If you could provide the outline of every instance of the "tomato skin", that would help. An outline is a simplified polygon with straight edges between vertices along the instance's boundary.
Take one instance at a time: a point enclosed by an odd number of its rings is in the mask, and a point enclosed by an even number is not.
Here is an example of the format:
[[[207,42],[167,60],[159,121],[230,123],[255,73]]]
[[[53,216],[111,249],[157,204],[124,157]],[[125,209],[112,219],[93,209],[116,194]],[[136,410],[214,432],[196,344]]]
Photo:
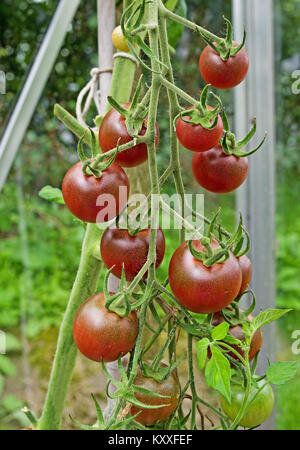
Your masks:
[[[233,155],[226,155],[223,151],[222,147],[219,145],[207,151],[200,153],[194,153],[192,164],[192,168],[194,176],[199,185],[209,191],[220,194],[232,192],[242,184],[246,178],[248,173],[248,157],[237,157]]]
[[[218,145],[223,133],[223,123],[220,115],[218,115],[218,121],[216,126],[212,129],[208,129],[204,128],[199,124],[198,125],[185,122],[180,118],[176,121],[176,135],[182,146],[189,150],[196,152],[203,152],[208,150]],[[212,107],[208,106],[208,109],[212,110]]]
[[[115,47],[119,50],[125,52],[129,52],[130,50],[129,45],[128,47],[127,41],[123,34],[121,26],[119,25],[113,30],[112,35],[112,42]]]
[[[148,405],[168,405],[164,407],[155,409],[142,409],[135,406],[132,406],[130,414],[133,416],[141,411],[139,415],[134,419],[138,422],[146,426],[152,426],[157,422],[161,422],[167,419],[174,411],[177,405],[179,397],[179,388],[177,382],[173,373],[172,373],[168,379],[162,382],[158,382],[152,378],[144,377],[139,368],[133,384],[145,388],[161,395],[167,396],[170,398],[161,398],[138,392],[135,393],[136,399]]]
[[[242,273],[242,284],[239,293],[240,296],[243,292],[245,292],[249,285],[252,277],[252,265],[250,260],[246,254],[238,258],[238,260]]]
[[[113,107],[104,117],[101,123],[99,131],[99,143],[103,152],[106,152],[114,148],[118,145],[125,144],[133,139],[129,134],[126,127],[125,118],[116,110]],[[122,166],[128,168],[138,166],[147,160],[148,156],[147,146],[145,143],[141,143],[119,153],[116,157],[115,162]],[[147,118],[146,118],[139,134],[141,136],[145,135],[146,131]],[[155,142],[157,147],[159,140],[159,131],[157,123],[155,128],[156,138]],[[131,103],[123,103],[122,106],[127,109],[128,109]]]
[[[137,274],[146,262],[150,243],[150,229],[140,230],[136,236],[131,236],[127,229],[107,228],[103,234],[101,241],[100,248],[102,259],[106,267],[109,269],[114,266],[112,273],[119,278],[121,278],[123,263],[124,265],[126,281],[132,281]],[[162,230],[158,227],[157,234],[156,249],[157,253],[156,268],[160,265],[164,257],[165,251],[165,238]],[[147,272],[143,278],[147,278]]]
[[[254,333],[250,346],[249,356],[249,360],[252,361],[257,353],[261,348],[263,340],[263,334],[261,328]],[[245,336],[241,325],[237,325],[229,327],[229,334],[238,339],[242,341],[245,339]],[[225,321],[221,312],[215,312],[212,318],[211,325],[216,326]],[[245,353],[239,346],[228,344],[233,348],[243,357],[245,356]],[[239,358],[235,354],[231,352],[228,354],[234,359],[240,362]],[[247,318],[250,322],[253,320],[253,316],[250,314]]]
[[[114,218],[126,206],[129,194],[129,181],[126,174],[123,169],[116,164],[112,164],[108,169],[103,172],[100,178],[83,174],[82,169],[82,162],[80,161],[68,170],[63,180],[62,187],[62,193],[66,205],[72,214],[81,220],[92,223],[103,222]],[[108,206],[96,206],[97,196],[111,194],[115,200],[115,204],[109,205],[108,214],[103,218],[99,217],[98,213]],[[119,192],[120,187],[126,188],[127,195],[120,197]]]
[[[254,401],[245,412],[245,413],[239,423],[240,426],[252,428],[261,424],[267,420],[272,412],[274,405],[274,394],[271,386],[268,384],[263,388]],[[231,405],[222,395],[220,398],[221,406],[225,414],[233,421],[237,415],[242,405],[245,391],[242,386],[235,384],[231,386],[232,390],[232,394]],[[257,390],[254,386],[251,386],[249,400],[253,398]],[[260,380],[258,383],[259,388],[263,386],[266,380]]]
[[[78,310],[74,320],[73,329],[73,335],[75,343],[80,352],[88,358],[94,361],[100,362],[102,357],[104,362],[109,362],[117,360],[120,356],[127,354],[132,349],[135,344],[138,333],[138,319],[136,314],[133,310],[127,317],[120,317],[113,312],[108,311],[105,307],[105,298],[103,293],[97,293],[85,301]]]
[[[207,267],[190,253],[188,246],[188,242],[184,242],[177,249],[172,256],[169,267],[169,278],[170,286],[175,296],[182,306],[193,312],[206,314],[219,311],[227,306],[236,298],[241,286],[242,278],[241,270],[235,257],[231,252],[228,259],[224,262],[215,264],[211,267]],[[198,240],[193,240],[193,247],[198,251],[204,251],[203,247]],[[212,247],[216,248],[220,246],[216,241],[212,241]]]
[[[238,85],[243,81],[247,74],[249,66],[249,61],[246,49],[244,47],[234,56],[230,56],[228,60],[224,61],[208,44],[201,53],[199,61],[199,69],[203,79],[209,84],[218,89],[230,89]],[[235,48],[238,44],[234,43]]]

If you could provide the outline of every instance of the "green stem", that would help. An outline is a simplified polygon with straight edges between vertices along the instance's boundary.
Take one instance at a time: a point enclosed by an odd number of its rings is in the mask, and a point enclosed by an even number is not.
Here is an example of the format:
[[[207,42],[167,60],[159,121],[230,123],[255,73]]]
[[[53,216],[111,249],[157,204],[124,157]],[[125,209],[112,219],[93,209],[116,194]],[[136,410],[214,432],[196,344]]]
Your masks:
[[[73,339],[73,322],[74,316],[78,308],[83,301],[95,292],[97,286],[102,264],[100,260],[94,257],[94,251],[101,238],[101,234],[96,225],[90,224],[87,228],[83,243],[81,258],[79,267],[65,314],[61,326],[46,399],[41,417],[38,423],[38,429],[58,429],[60,426],[64,405],[65,398],[72,374],[75,363],[77,352]],[[127,102],[130,97],[136,68],[136,64],[128,58],[118,57],[115,62],[110,93],[118,102]],[[91,146],[91,137],[72,115],[70,114],[59,105],[55,105],[54,114],[80,139],[85,133],[84,143]],[[98,142],[97,135],[96,142]]]
[[[239,411],[236,417],[233,422],[229,428],[229,429],[233,430],[237,427],[245,412],[248,406],[247,403],[250,394],[251,384],[251,371],[249,359],[249,352],[250,348],[248,348],[245,355],[245,360],[247,383],[243,400],[243,402]]]
[[[54,115],[75,135],[79,138],[79,139],[83,137],[83,141],[89,146],[92,147],[91,133],[84,127],[66,110],[59,104],[55,104],[54,109]],[[97,147],[99,148],[98,136],[94,132]]]
[[[194,106],[198,106],[199,105],[199,101],[195,99],[177,86],[172,82],[171,82],[163,76],[160,76],[160,80],[162,85],[166,87],[169,90],[178,95],[188,102]],[[172,128],[173,126],[173,121],[172,123]]]
[[[183,25],[186,27],[191,29],[199,33],[202,38],[203,36],[207,39],[214,42],[219,43],[223,42],[224,39],[221,38],[215,35],[204,28],[192,22],[187,19],[176,14],[164,7],[164,6],[161,1],[160,4],[160,9],[163,16],[174,21]]]
[[[57,347],[44,408],[40,419],[37,428],[42,430],[49,429],[53,430],[59,429],[64,406],[64,402],[74,366],[77,350],[73,338],[73,321],[76,313],[79,307],[84,300],[95,293],[101,269],[101,262],[93,257],[95,243],[99,241],[101,233],[95,224],[89,224],[86,233],[83,243],[81,258],[79,267],[65,314],[60,329]]]
[[[198,398],[194,380],[193,359],[193,340],[192,336],[188,333],[188,358],[189,374],[189,378],[192,396],[192,403],[191,424],[191,430],[194,430],[196,427],[196,418],[197,398]]]
[[[181,210],[183,216],[185,201],[185,192],[181,174],[179,154],[179,145],[173,124],[174,117],[179,113],[179,106],[176,92],[172,90],[168,89],[169,111],[170,118],[169,122],[171,157],[171,165],[177,193],[180,195],[181,201]],[[168,69],[168,73],[166,75],[167,83],[174,86],[174,78],[172,66],[169,52],[166,22],[166,18],[160,17],[159,24],[159,33],[161,49],[161,54],[162,60]],[[185,238],[185,231],[182,226],[179,234],[180,242],[183,242]]]

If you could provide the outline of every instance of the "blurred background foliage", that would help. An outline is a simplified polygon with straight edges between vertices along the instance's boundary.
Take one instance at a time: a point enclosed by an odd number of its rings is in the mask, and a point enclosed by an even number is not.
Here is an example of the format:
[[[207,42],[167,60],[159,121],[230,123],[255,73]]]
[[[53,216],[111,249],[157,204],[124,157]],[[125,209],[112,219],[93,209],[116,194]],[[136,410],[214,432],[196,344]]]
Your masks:
[[[72,23],[24,139],[17,158],[0,196],[0,329],[8,332],[8,355],[0,355],[0,428],[25,426],[26,422],[18,412],[21,401],[27,400],[25,375],[31,379],[36,367],[39,375],[44,374],[47,378],[59,326],[77,269],[84,230],[62,206],[45,202],[38,197],[39,190],[46,184],[60,187],[63,176],[69,166],[76,161],[76,140],[53,116],[53,106],[57,101],[74,114],[76,96],[88,80],[91,68],[97,66],[97,22],[95,2],[82,2]],[[277,212],[276,216],[277,244],[277,306],[295,309],[279,324],[280,344],[278,354],[279,359],[296,359],[291,353],[291,333],[300,324],[300,276],[300,205],[297,198],[300,161],[300,141],[299,128],[300,108],[299,95],[291,95],[292,72],[300,67],[300,34],[296,32],[300,23],[300,4],[298,0],[274,0],[276,53],[277,187]],[[0,4],[0,69],[6,73],[7,93],[0,96],[0,138],[57,4],[57,0],[22,0],[18,2],[2,0]],[[203,85],[198,68],[198,58],[203,45],[196,34],[185,31],[178,45],[174,63],[177,83],[196,96]],[[188,16],[216,33],[224,30],[222,15],[231,16],[231,1],[188,0]],[[280,389],[278,397],[277,426],[281,429],[299,429],[300,404],[299,399],[300,383],[299,378]],[[217,196],[205,192],[205,211],[208,215],[221,204],[224,225],[232,229],[234,225],[234,195]],[[158,115],[161,137],[158,153],[158,161],[161,169],[166,167],[168,159],[168,117],[165,94],[163,95]],[[191,152],[182,150],[182,161],[184,180],[188,192],[204,192],[191,178]],[[168,253],[159,272],[166,275],[169,259],[176,245],[176,235],[171,232],[167,234]],[[230,118],[233,114],[231,93],[221,93]],[[172,192],[172,185],[166,185],[166,192]]]

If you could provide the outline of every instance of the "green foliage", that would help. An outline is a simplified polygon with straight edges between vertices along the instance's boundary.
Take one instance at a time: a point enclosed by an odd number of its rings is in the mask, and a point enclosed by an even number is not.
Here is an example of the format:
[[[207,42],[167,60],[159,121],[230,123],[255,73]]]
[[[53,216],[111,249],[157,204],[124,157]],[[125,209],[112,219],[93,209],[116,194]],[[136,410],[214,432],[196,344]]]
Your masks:
[[[59,326],[76,272],[79,260],[83,231],[82,227],[75,223],[69,212],[62,206],[36,198],[24,198],[25,217],[18,219],[26,222],[27,232],[25,236],[23,231],[20,235],[18,230],[23,228],[18,222],[17,189],[13,183],[5,185],[0,205],[0,233],[2,237],[0,245],[0,256],[3,263],[0,268],[0,278],[2,282],[2,294],[0,300],[0,309],[6,312],[0,316],[0,329],[19,326],[21,315],[21,305],[25,303],[25,307],[27,319],[27,332],[31,337],[44,328],[52,325]],[[29,260],[26,259],[26,251],[29,251]],[[11,205],[16,205],[12,212]],[[12,214],[6,214],[10,210]],[[24,291],[24,282],[26,287]]]
[[[297,372],[299,367],[299,363],[295,361],[278,361],[278,362],[269,366],[266,372],[267,377],[270,382],[276,385],[280,385],[284,384],[289,381],[295,376]]]

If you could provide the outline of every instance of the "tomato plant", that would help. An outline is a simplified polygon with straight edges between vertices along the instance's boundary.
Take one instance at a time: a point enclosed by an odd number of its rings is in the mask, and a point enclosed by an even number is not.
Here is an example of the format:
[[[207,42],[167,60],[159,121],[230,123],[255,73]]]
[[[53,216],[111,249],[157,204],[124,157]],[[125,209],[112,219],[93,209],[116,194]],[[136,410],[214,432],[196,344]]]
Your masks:
[[[228,259],[222,263],[217,263],[207,268],[204,263],[193,256],[186,241],[177,248],[172,257],[169,266],[169,278],[170,286],[175,296],[180,303],[189,310],[198,313],[211,313],[219,311],[229,305],[237,296],[241,287],[242,277],[240,266],[235,256],[231,253]],[[198,240],[194,240],[192,244],[195,250],[200,251],[205,249]],[[214,250],[219,247],[218,243],[214,240],[212,244]]]
[[[256,122],[243,140],[238,141],[230,129],[221,99],[206,85],[197,99],[176,85],[172,66],[167,30],[167,21],[182,25],[198,33],[214,50],[206,49],[201,56],[203,77],[208,76],[210,82],[224,88],[239,82],[246,73],[245,39],[238,47],[232,40],[232,28],[228,19],[226,38],[219,37],[181,15],[172,12],[173,2],[142,0],[138,2],[128,1],[120,21],[122,34],[130,49],[129,55],[116,54],[110,93],[107,99],[113,108],[103,116],[103,110],[93,122],[100,125],[99,133],[87,128],[59,105],[55,105],[55,114],[79,139],[78,152],[80,159],[67,173],[63,181],[62,192],[66,205],[75,216],[90,223],[86,228],[79,269],[62,324],[45,404],[40,419],[32,422],[37,429],[59,429],[69,382],[75,362],[75,344],[84,355],[102,365],[101,376],[106,376],[109,399],[109,414],[102,414],[100,406],[95,402],[98,418],[96,425],[81,428],[115,430],[119,428],[134,429],[147,426],[186,429],[206,428],[206,417],[201,410],[203,404],[216,415],[222,429],[236,429],[239,425],[252,427],[269,417],[273,404],[273,392],[268,383],[279,384],[295,376],[297,366],[287,362],[270,365],[259,381],[255,374],[257,357],[250,366],[262,343],[261,328],[278,319],[288,311],[267,309],[252,317],[255,301],[245,313],[239,309],[239,303],[251,280],[251,263],[246,254],[250,246],[250,238],[241,218],[237,230],[232,233],[222,226],[219,211],[210,219],[201,215],[187,200],[180,166],[179,143],[195,153],[193,165],[195,175],[207,189],[225,193],[235,189],[245,178],[248,167],[247,156],[255,152],[263,143],[249,152],[241,152],[256,132]],[[149,192],[141,214],[151,218],[151,229],[132,230],[119,228],[123,214],[129,219],[134,202],[128,199],[129,180],[120,165],[128,168],[138,166],[148,158]],[[170,260],[168,278],[162,281],[155,270],[164,258],[165,242],[163,231],[158,227],[161,210],[166,211],[180,224],[178,244]],[[162,173],[158,170],[156,149],[158,144],[157,110],[162,90],[167,89],[169,125],[169,163]],[[207,400],[203,400],[195,381],[194,344],[196,344],[198,370],[204,370],[207,385],[220,393],[224,414]],[[180,213],[168,205],[160,195],[164,185],[172,177],[181,208]],[[104,193],[119,204],[119,187],[127,189],[125,197],[119,206],[110,214],[103,204],[97,205],[98,196]],[[137,61],[142,66],[146,82],[140,77],[131,96]],[[93,74],[87,98],[94,98],[98,108],[96,79]],[[186,219],[186,213],[204,221],[205,227],[197,228]],[[103,259],[105,266],[103,292],[96,294]],[[94,224],[102,211],[102,222],[113,219],[104,232]],[[180,364],[188,366],[187,379],[181,380]],[[120,278],[120,284],[113,289],[109,287],[113,279],[112,274]],[[133,178],[143,177],[145,168],[136,168]],[[182,407],[184,400],[191,402],[187,414]],[[187,342],[178,350],[178,339],[186,338]],[[151,351],[152,363],[145,363],[146,353]],[[83,151],[83,142],[91,148],[91,154]],[[107,78],[109,67],[98,74]],[[187,232],[192,232],[193,239],[187,241]],[[236,380],[243,380],[237,388]]]
[[[252,402],[248,407],[239,422],[240,426],[252,428],[252,427],[256,427],[264,422],[269,418],[274,406],[274,394],[270,384],[263,385],[267,382],[263,379],[257,382],[257,387],[252,385],[250,391],[248,403]],[[245,390],[243,386],[237,384],[233,384],[232,389],[232,398],[230,403],[223,397],[221,397],[221,405],[223,410],[230,419],[234,420],[242,406],[245,392]]]
[[[89,222],[94,223],[107,221],[113,219],[126,206],[129,193],[129,181],[126,174],[123,169],[116,164],[113,164],[104,171],[98,179],[92,175],[85,175],[82,170],[82,162],[79,161],[68,170],[63,180],[62,189],[64,200],[68,208],[74,216],[85,222]],[[120,192],[120,188],[125,188],[125,198]],[[108,202],[108,196],[115,200]]]
[[[124,265],[125,275],[127,280],[132,281],[147,261],[147,257],[149,249],[150,237],[150,228],[138,231],[136,235],[131,235],[127,229],[111,228],[107,228],[102,237],[100,246],[102,259],[105,265],[108,269],[112,268],[112,273],[121,279],[122,269]],[[156,249],[156,268],[160,265],[163,259],[165,251],[165,240],[163,232],[160,227],[157,232]],[[147,274],[145,274],[143,278],[147,278]]]
[[[249,64],[248,56],[244,47],[237,54],[230,56],[225,60],[208,44],[201,53],[199,61],[199,66],[200,72],[205,82],[210,84],[217,89],[230,89],[241,83],[247,75]],[[238,47],[238,43],[233,43],[234,47]]]
[[[130,412],[132,416],[138,414],[135,420],[143,425],[150,426],[154,425],[158,422],[161,422],[167,419],[173,412],[178,404],[179,394],[179,387],[174,374],[162,382],[157,381],[150,377],[145,377],[139,369],[134,381],[134,385],[138,386],[165,397],[155,396],[140,392],[135,394],[136,398],[143,403],[147,405],[167,405],[163,407],[150,409],[143,408],[139,408],[135,406],[132,407]]]
[[[99,140],[100,146],[103,152],[106,152],[114,148],[118,145],[121,145],[131,141],[133,139],[128,132],[126,125],[126,118],[119,113],[120,112],[113,108],[103,118],[99,131]],[[147,151],[147,143],[140,143],[118,154],[116,158],[117,163],[124,167],[134,167],[139,165],[146,161],[148,156]],[[147,127],[147,119],[145,119],[139,132],[140,137],[141,136],[145,135]],[[159,130],[156,122],[155,129],[156,134],[155,137],[155,145],[158,146],[159,136]],[[125,103],[120,105],[126,109],[128,109],[131,103]]]
[[[80,352],[90,359],[100,362],[102,358],[104,362],[115,361],[121,356],[127,354],[135,344],[138,333],[138,319],[136,313],[132,312],[126,317],[121,317],[105,308],[105,298],[103,293],[98,293],[87,299],[78,310],[74,320],[73,331],[74,340]]]
[[[205,189],[212,192],[221,194],[230,192],[235,190],[243,183],[247,176],[248,170],[248,159],[235,156],[236,155],[226,155],[223,151],[222,147],[218,145],[205,152],[197,153],[194,154],[192,162],[192,168],[195,179]]]

